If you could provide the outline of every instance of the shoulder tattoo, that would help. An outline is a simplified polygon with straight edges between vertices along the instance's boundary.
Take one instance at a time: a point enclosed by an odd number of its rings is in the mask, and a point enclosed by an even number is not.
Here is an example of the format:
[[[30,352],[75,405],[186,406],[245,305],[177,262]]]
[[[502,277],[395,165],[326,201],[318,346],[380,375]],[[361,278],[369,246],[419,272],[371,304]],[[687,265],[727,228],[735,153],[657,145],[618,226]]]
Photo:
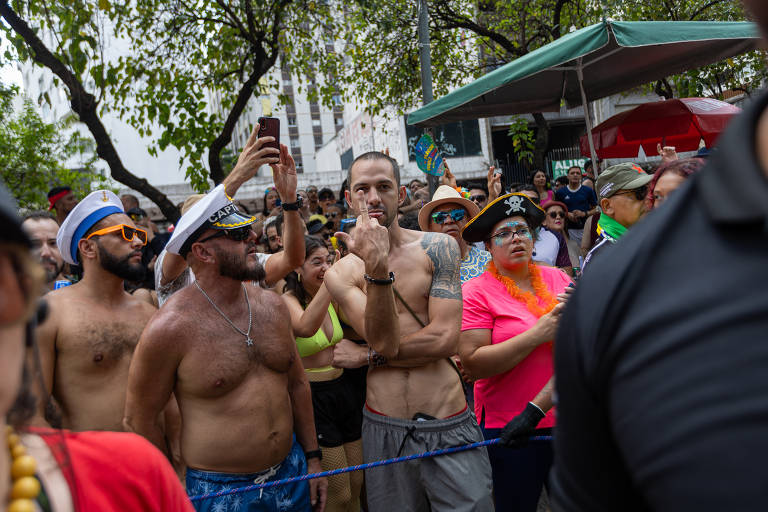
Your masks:
[[[425,233],[422,239],[421,246],[432,262],[433,266],[432,282],[429,294],[431,297],[462,300],[460,277],[460,262],[461,256],[458,246],[454,240],[447,235],[432,233]]]

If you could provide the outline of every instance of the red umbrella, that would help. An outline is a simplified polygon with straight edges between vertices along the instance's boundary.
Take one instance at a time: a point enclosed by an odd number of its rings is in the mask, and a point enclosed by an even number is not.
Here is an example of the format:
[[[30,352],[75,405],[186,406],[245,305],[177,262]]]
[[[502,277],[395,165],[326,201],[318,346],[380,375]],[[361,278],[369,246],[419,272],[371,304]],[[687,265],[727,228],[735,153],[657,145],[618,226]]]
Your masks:
[[[678,152],[698,150],[701,139],[711,148],[715,140],[733,116],[741,111],[738,107],[718,100],[706,98],[682,98],[643,104],[625,112],[615,115],[594,128],[592,133],[596,152],[599,158],[632,158],[637,156],[641,145],[647,155],[656,155],[658,142],[665,146],[674,146]],[[583,135],[580,140],[581,155],[589,156],[590,152],[587,136]]]

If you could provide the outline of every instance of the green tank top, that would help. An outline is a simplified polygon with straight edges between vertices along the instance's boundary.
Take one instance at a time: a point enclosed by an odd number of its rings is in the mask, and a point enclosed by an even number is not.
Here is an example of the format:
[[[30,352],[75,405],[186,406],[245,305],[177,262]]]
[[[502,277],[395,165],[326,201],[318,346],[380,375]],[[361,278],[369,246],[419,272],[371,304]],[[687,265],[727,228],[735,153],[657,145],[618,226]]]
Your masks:
[[[328,311],[332,321],[333,328],[332,339],[329,341],[321,326],[313,336],[305,338],[300,337],[296,337],[297,348],[301,357],[305,357],[313,355],[339,342],[343,336],[343,332],[337,315],[332,304],[329,304]]]

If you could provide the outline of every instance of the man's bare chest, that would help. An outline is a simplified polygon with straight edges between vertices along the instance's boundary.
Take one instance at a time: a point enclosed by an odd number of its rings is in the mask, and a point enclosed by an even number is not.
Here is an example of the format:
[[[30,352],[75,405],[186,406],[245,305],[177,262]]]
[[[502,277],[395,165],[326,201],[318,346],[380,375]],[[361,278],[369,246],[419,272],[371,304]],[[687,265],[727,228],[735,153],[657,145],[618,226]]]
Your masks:
[[[62,315],[56,337],[57,366],[71,366],[81,371],[92,371],[107,370],[129,362],[147,320],[146,316],[96,308],[86,311],[71,310]]]

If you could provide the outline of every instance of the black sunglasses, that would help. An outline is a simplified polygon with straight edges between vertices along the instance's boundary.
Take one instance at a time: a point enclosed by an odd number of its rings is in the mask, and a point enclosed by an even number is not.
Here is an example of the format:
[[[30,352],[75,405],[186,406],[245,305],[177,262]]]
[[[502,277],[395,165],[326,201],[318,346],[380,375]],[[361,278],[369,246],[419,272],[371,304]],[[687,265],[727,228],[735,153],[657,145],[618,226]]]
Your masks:
[[[478,201],[481,202],[486,200],[486,196],[482,194],[478,194],[480,195],[474,195],[469,197],[470,200],[474,202]]]
[[[567,215],[563,212],[549,212],[548,214],[550,218],[555,219],[559,217],[561,218],[565,218],[566,216]]]
[[[199,240],[200,243],[204,242],[220,237],[225,237],[230,239],[234,241],[241,242],[247,240],[252,233],[252,229],[250,225],[248,225],[243,227],[226,230],[220,230],[216,233],[204,239]]]

